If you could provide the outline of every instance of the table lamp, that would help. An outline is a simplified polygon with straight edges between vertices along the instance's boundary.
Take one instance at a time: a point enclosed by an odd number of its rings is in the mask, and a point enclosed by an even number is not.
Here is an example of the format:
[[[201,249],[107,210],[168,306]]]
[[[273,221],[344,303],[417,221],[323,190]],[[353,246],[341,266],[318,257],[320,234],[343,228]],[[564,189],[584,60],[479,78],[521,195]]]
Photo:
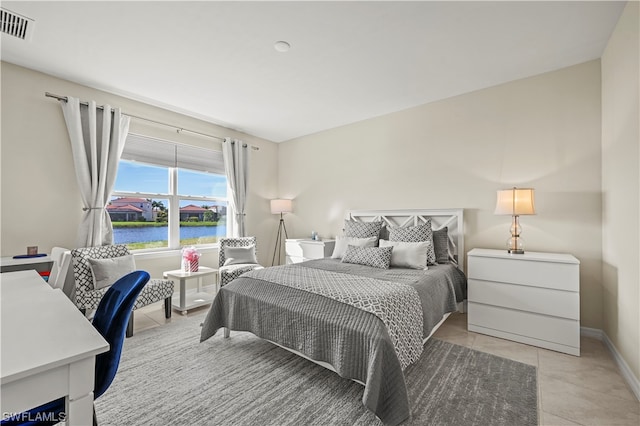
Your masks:
[[[511,215],[513,219],[512,224],[510,229],[511,235],[507,242],[508,253],[515,254],[524,254],[524,246],[522,238],[520,237],[521,231],[519,220],[519,215],[531,215],[535,214],[534,199],[534,189],[530,188],[518,188],[514,187],[510,189],[497,191],[497,200],[495,212],[496,215]]]
[[[288,238],[285,223],[282,214],[292,212],[292,200],[286,199],[275,199],[270,201],[271,214],[280,214],[280,218],[278,230],[274,250],[274,254],[272,260],[272,267],[275,264],[276,252],[278,257],[278,264],[280,264],[281,254],[281,249],[283,241],[282,234],[284,230],[284,239]]]

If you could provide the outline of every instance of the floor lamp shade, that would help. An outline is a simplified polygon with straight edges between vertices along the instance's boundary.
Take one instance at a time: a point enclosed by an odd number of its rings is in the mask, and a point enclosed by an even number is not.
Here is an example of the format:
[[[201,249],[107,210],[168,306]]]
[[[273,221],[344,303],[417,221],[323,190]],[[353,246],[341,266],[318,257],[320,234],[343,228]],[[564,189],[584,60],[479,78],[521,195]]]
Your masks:
[[[507,248],[509,253],[516,254],[524,254],[524,246],[522,238],[520,237],[521,231],[519,220],[519,215],[531,215],[535,214],[534,194],[534,189],[530,188],[514,188],[503,190],[497,190],[497,199],[495,213],[497,215],[511,215],[513,219],[511,229],[511,237],[507,242]]]
[[[286,199],[275,199],[270,201],[271,214],[275,214],[288,213],[292,212],[292,200]]]
[[[276,257],[278,258],[278,265],[281,261],[281,249],[285,239],[288,238],[286,227],[284,221],[283,214],[292,212],[292,200],[286,199],[275,199],[270,201],[271,214],[280,214],[280,219],[276,239],[272,261],[272,266],[274,266]]]

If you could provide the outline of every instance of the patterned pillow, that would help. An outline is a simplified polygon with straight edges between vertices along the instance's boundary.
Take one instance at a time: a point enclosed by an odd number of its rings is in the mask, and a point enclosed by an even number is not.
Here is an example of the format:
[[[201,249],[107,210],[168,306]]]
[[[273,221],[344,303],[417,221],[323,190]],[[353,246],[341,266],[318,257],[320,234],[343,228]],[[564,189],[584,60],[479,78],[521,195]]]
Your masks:
[[[367,222],[360,222],[346,219],[344,226],[344,231],[343,235],[347,237],[365,238],[374,237],[378,238],[382,227],[383,221]]]
[[[383,269],[387,269],[389,268],[393,247],[360,247],[349,245],[342,259],[342,263],[362,264],[360,265],[370,266]]]
[[[430,246],[427,253],[427,263],[430,265],[436,264],[436,256],[433,243],[433,235],[431,225],[431,219],[427,219],[424,225],[408,227],[394,227],[389,230],[389,241],[415,242],[430,241]]]
[[[435,255],[436,255],[436,262],[439,264],[444,264],[449,263],[448,240],[448,227],[444,227],[438,230],[433,230],[432,234],[433,238]]]

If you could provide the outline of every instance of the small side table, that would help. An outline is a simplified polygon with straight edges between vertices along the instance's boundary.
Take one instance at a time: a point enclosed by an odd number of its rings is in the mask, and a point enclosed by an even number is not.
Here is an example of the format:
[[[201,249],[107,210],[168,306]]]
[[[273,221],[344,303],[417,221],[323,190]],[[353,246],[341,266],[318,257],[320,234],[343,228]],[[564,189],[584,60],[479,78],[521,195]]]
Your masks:
[[[186,316],[188,310],[197,307],[209,304],[213,301],[214,295],[209,293],[203,292],[201,286],[201,278],[208,275],[216,275],[216,292],[218,289],[218,269],[200,266],[198,272],[185,272],[181,270],[173,270],[163,272],[163,278],[170,279],[179,280],[180,284],[179,294],[172,297],[172,306]],[[191,293],[187,293],[186,288],[186,279],[198,278],[198,287],[196,292]]]

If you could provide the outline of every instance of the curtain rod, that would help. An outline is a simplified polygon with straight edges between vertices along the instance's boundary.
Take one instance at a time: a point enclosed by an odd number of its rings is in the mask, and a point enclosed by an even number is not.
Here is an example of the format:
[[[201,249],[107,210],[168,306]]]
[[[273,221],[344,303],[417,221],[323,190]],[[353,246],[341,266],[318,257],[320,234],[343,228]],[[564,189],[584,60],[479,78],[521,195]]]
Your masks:
[[[132,118],[150,122],[161,125],[174,128],[177,133],[186,132],[223,141],[226,139],[224,138],[184,128],[169,124],[146,118],[126,113],[121,113]],[[45,97],[48,97],[56,99],[59,101],[67,102],[69,97],[53,94],[49,92],[45,92]],[[80,102],[81,106],[82,105],[88,106],[88,102]],[[259,147],[251,146],[252,150],[259,150]],[[99,109],[103,109],[103,106],[98,106]]]

